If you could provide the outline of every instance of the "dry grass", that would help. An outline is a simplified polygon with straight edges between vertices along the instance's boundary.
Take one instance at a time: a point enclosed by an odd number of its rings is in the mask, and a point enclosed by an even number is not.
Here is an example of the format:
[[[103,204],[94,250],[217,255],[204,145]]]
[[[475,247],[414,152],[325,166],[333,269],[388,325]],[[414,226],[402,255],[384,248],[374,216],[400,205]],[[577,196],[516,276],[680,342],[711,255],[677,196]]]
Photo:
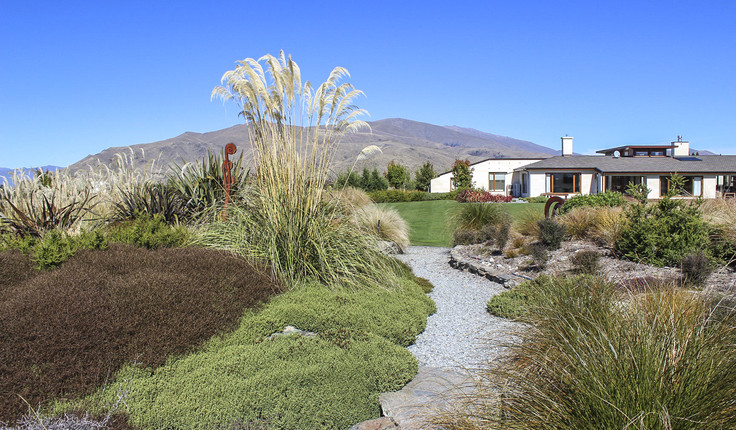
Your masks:
[[[609,248],[614,248],[617,241],[625,225],[626,220],[623,208],[619,207],[602,207],[597,209],[595,225],[591,232],[591,238],[600,244]]]
[[[539,227],[538,222],[544,218],[544,214],[538,210],[526,209],[514,223],[514,227],[515,231],[524,236],[534,237],[538,237],[539,233]]]
[[[575,208],[558,219],[565,225],[568,235],[575,239],[585,239],[589,237],[591,231],[596,224],[597,212],[597,207],[584,206],[582,207]]]
[[[336,202],[340,205],[345,207],[349,212],[353,212],[356,209],[374,204],[372,200],[366,192],[360,189],[352,187],[346,187],[341,189],[334,189],[330,190],[329,197],[331,200]]]
[[[380,207],[374,204],[372,204],[357,209],[354,214],[354,219],[357,224],[368,232],[384,240],[390,241],[396,244],[404,251],[409,247],[409,228],[406,222],[396,210],[388,207]]]
[[[573,210],[558,218],[566,227],[568,235],[575,239],[591,240],[609,248],[613,248],[624,226],[625,220],[622,207],[597,207],[585,206],[572,209]]]
[[[701,207],[704,219],[711,224],[720,227],[722,231],[729,233],[732,239],[736,240],[736,199],[709,199],[704,201]]]

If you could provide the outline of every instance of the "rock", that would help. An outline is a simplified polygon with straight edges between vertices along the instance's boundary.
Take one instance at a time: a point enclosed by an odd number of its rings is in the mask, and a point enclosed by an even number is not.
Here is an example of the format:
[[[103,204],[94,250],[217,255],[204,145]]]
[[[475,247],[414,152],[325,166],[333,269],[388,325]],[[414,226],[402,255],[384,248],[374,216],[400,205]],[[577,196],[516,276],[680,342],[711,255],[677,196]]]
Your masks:
[[[348,430],[379,430],[400,429],[397,423],[390,417],[381,417],[381,418],[365,421],[352,426]]]
[[[386,254],[390,255],[399,254],[403,254],[402,249],[396,243],[389,241],[378,241],[378,247],[380,251]]]
[[[463,372],[445,368],[431,367],[420,367],[419,371],[415,378],[400,391],[380,394],[379,399],[384,415],[391,416],[401,429],[409,430],[432,429],[431,425],[426,422],[426,418],[439,411],[447,410],[454,399],[464,398],[475,390],[477,384],[469,375]]]
[[[277,332],[270,335],[268,339],[273,339],[280,336],[296,335],[300,335],[306,337],[313,337],[317,336],[317,333],[306,331],[301,330],[293,326],[289,325],[284,328],[283,332]]]

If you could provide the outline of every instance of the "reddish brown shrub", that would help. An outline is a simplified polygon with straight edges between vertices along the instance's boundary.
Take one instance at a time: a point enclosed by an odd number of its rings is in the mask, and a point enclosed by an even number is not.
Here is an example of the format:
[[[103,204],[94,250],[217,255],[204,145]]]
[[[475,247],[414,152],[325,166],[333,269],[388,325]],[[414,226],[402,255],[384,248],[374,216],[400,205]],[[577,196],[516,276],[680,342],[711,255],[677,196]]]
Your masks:
[[[163,364],[167,356],[184,353],[216,334],[235,327],[245,308],[254,306],[278,290],[264,271],[234,256],[211,249],[183,248],[149,250],[126,245],[115,244],[103,251],[83,250],[55,270],[41,272],[13,287],[13,293],[0,302],[0,420],[13,421],[28,410],[20,395],[35,407],[52,398],[63,398],[84,395],[100,385],[124,364],[139,360],[145,367]]]
[[[512,200],[512,196],[499,195],[493,194],[489,192],[484,190],[479,190],[467,189],[460,192],[457,196],[456,200],[462,203],[469,202],[478,203],[482,203],[495,202],[493,203],[509,202]]]
[[[0,299],[2,301],[10,288],[19,284],[24,281],[40,274],[35,268],[34,264],[31,258],[17,250],[7,250],[0,253]]]

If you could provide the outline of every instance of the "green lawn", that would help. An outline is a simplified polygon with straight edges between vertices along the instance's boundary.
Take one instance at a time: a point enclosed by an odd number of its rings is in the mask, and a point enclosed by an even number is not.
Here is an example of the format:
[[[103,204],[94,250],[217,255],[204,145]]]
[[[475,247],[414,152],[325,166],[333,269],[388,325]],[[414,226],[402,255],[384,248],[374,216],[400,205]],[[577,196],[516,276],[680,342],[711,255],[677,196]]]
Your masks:
[[[382,204],[397,210],[410,226],[410,237],[411,245],[438,246],[452,246],[452,232],[454,227],[451,218],[461,207],[461,203],[449,200],[391,203]],[[527,210],[532,210],[542,212],[544,207],[544,203],[502,203],[501,205],[506,209],[514,220]]]

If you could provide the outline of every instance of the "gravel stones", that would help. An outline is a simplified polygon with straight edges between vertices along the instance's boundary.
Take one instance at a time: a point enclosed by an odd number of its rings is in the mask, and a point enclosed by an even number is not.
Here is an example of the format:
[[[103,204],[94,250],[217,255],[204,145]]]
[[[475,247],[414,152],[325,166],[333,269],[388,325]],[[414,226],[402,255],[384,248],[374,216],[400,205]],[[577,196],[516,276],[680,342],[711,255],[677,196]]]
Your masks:
[[[486,304],[489,298],[504,291],[504,287],[485,278],[469,273],[453,269],[449,264],[450,257],[449,248],[411,246],[405,254],[395,256],[411,266],[416,276],[427,278],[436,288],[428,295],[436,302],[437,312],[428,318],[426,329],[409,349],[417,358],[421,366],[468,369],[482,367],[501,353],[502,345],[514,340],[514,332],[519,328],[520,324],[489,315],[486,310]]]

